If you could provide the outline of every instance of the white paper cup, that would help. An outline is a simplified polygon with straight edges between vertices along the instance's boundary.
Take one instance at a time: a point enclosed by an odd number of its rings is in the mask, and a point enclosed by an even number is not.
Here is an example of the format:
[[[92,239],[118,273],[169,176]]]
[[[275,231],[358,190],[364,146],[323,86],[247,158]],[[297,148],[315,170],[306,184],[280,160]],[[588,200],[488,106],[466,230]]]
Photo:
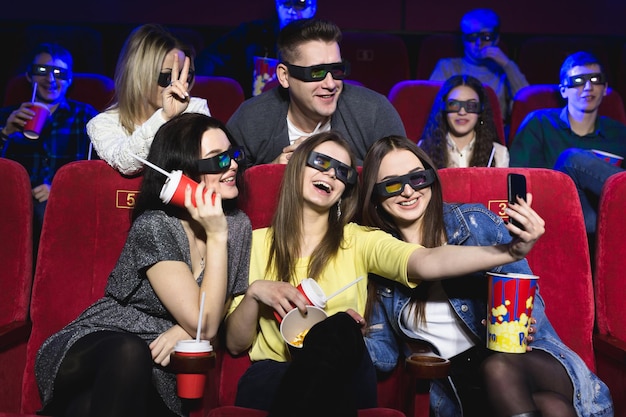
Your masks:
[[[621,156],[611,153],[600,150],[593,149],[591,150],[598,158],[602,159],[612,165],[619,167],[621,167],[624,158]]]
[[[293,309],[286,314],[281,323],[280,328],[281,335],[290,348],[294,348],[298,349],[302,348],[302,344],[295,341],[299,338],[303,339],[305,335],[303,332],[307,332],[316,324],[327,318],[327,313],[321,308],[314,306],[307,306],[307,315],[303,315],[298,309]]]

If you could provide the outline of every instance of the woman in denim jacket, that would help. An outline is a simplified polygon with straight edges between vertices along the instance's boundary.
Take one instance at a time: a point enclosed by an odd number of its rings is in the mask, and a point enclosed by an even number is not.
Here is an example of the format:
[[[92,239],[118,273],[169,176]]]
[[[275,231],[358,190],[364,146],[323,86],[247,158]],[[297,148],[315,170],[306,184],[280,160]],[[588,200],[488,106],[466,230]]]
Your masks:
[[[528,341],[533,343],[525,355],[494,353],[485,348],[486,284],[484,273],[444,280],[431,284],[423,283],[413,290],[376,277],[371,278],[371,302],[368,319],[370,323],[366,344],[373,362],[379,371],[386,372],[394,369],[400,357],[411,353],[402,338],[424,341],[438,354],[452,361],[450,377],[432,381],[430,393],[431,415],[444,417],[484,415],[525,417],[540,416],[613,416],[613,407],[608,388],[590,371],[582,360],[560,340],[545,314],[544,301],[538,292],[534,303],[533,320]],[[382,139],[372,146],[364,162],[363,181],[362,220],[364,224],[378,227],[402,238],[429,247],[448,244],[459,245],[492,245],[508,242],[511,238],[507,229],[517,233],[515,226],[505,226],[501,218],[480,204],[444,204],[439,179],[428,156],[411,141],[403,137],[391,136]],[[532,274],[526,259],[496,268],[494,272]]]

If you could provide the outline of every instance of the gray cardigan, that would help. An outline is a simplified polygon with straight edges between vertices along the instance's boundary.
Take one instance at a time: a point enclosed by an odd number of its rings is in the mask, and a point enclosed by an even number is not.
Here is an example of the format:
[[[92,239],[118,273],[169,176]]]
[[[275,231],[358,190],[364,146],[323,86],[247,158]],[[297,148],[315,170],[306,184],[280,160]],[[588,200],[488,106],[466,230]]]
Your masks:
[[[290,101],[288,91],[279,86],[258,96],[246,100],[233,115],[227,123],[227,127],[238,143],[244,146],[249,165],[271,163],[289,143],[287,124],[287,114]],[[390,135],[399,135],[406,136],[405,129],[398,113],[385,96],[364,87],[344,83],[343,88],[338,100],[337,108],[331,119],[331,129],[340,133],[352,146],[360,166],[369,147],[380,138]]]

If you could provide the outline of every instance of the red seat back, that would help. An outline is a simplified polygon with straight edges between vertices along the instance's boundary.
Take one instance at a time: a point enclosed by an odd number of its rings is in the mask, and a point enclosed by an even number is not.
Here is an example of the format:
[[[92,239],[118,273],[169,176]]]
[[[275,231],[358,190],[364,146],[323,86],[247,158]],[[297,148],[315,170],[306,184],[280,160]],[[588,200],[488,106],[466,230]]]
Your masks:
[[[351,65],[351,71],[350,78],[359,82],[371,89],[387,96],[391,88],[397,83],[410,78],[410,67],[407,48],[400,36],[386,33],[362,32],[344,32],[342,36],[341,47],[342,58],[348,60]]]
[[[398,112],[403,122],[408,137],[417,143],[421,138],[425,126],[432,108],[433,102],[443,83],[439,81],[413,80],[399,82],[393,86],[388,96],[389,100],[394,106]],[[492,108],[494,120],[496,126],[497,134],[501,144],[505,144],[504,128],[501,113],[497,96],[495,92],[491,87],[484,85],[486,91]]]
[[[517,62],[521,71],[525,76],[530,85],[552,83],[559,73],[562,64],[569,55],[579,51],[591,51],[603,65],[610,81],[612,77],[609,64],[610,60],[609,48],[607,42],[598,37],[588,36],[548,35],[541,35],[528,38],[522,42],[519,48]]]
[[[623,296],[626,291],[626,282],[624,278],[624,259],[626,259],[626,246],[623,241],[626,225],[623,218],[624,206],[626,202],[626,173],[619,173],[610,177],[604,184],[599,203],[595,254],[594,277],[597,324],[597,331],[595,342],[598,375],[608,386],[612,393],[622,392],[626,382],[626,316],[623,309]],[[626,417],[626,398],[622,395],[613,395],[615,416]]]
[[[549,108],[561,108],[566,105],[566,101],[562,97],[557,84],[540,84],[538,85],[530,85],[519,90],[514,99],[512,109],[508,146],[510,147],[517,131],[524,120],[529,113],[535,110]],[[623,101],[619,93],[613,89],[609,88],[606,95],[603,99],[598,111],[600,115],[608,117],[626,124],[626,111],[624,107]]]
[[[608,334],[626,341],[626,316],[622,310],[623,296],[626,291],[626,280],[624,280],[624,259],[626,259],[626,246],[623,242],[626,226],[623,215],[626,202],[626,173],[620,173],[612,176],[606,181],[603,187],[598,210],[598,220],[596,236],[596,248],[594,272],[598,331],[602,334]]]
[[[31,304],[32,332],[27,345],[27,359],[23,382],[21,412],[32,413],[40,408],[40,400],[34,376],[34,363],[37,352],[44,340],[74,319],[88,306],[103,295],[108,276],[112,270],[120,254],[130,227],[131,213],[140,185],[141,177],[124,177],[103,161],[74,161],[60,168],[54,178],[50,197],[45,214],[33,287]]]
[[[528,192],[533,194],[533,209],[546,221],[546,230],[527,257],[532,272],[540,276],[539,286],[546,305],[546,313],[563,342],[580,355],[590,369],[595,370],[595,364],[592,343],[592,334],[594,323],[594,309],[590,262],[585,226],[577,192],[571,178],[558,171],[536,168],[447,168],[439,171],[444,192],[444,200],[450,202],[475,202],[483,204],[500,216],[506,217],[502,210],[506,207],[507,193],[507,173],[514,172],[526,175]],[[571,325],[574,316],[577,324]]]
[[[25,363],[25,346],[23,333],[28,331],[29,306],[33,276],[33,201],[29,177],[25,168],[17,162],[0,157],[0,202],[0,266],[0,318],[0,333],[2,340],[0,347],[0,385],[2,389],[0,393],[0,410],[19,412],[21,380]]]
[[[193,96],[206,99],[212,116],[225,123],[226,123],[231,116],[244,100],[244,93],[242,87],[236,80],[227,77],[209,76],[203,76],[197,75],[190,94]]]
[[[108,77],[100,74],[90,73],[73,73],[72,85],[69,88],[67,96],[74,100],[90,104],[98,111],[103,111],[111,104],[114,97],[114,81]],[[4,103],[5,106],[19,104],[32,100],[32,86],[23,74],[14,77],[10,79],[5,92]]]

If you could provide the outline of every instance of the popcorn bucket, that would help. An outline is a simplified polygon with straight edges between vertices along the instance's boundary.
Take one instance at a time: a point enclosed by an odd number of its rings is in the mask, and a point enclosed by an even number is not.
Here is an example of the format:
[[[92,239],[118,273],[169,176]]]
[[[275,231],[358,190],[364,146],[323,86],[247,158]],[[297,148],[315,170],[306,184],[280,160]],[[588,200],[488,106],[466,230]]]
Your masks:
[[[526,339],[528,332],[538,280],[539,276],[523,274],[502,274],[487,272],[489,284],[488,291],[487,333],[487,348],[495,351],[513,353],[525,353],[527,346]]]

